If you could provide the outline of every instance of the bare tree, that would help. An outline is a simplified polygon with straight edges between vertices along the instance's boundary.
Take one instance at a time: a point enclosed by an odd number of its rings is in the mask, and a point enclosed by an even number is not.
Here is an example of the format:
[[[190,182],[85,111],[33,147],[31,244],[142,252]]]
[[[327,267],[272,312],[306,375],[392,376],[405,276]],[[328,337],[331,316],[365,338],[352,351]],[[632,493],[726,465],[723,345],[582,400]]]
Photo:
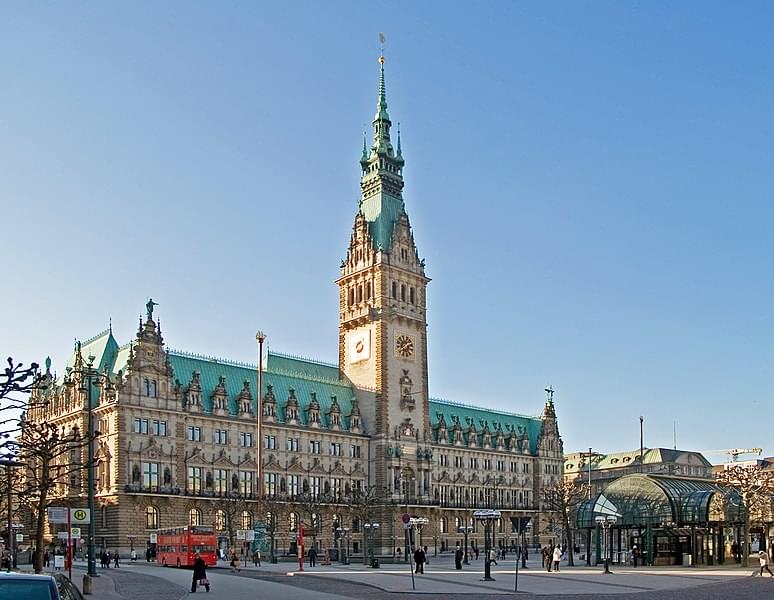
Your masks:
[[[384,488],[374,485],[367,485],[369,486],[358,488],[353,488],[347,497],[347,502],[351,515],[358,520],[362,529],[364,523],[373,521],[383,503],[383,499],[385,495]],[[365,550],[363,553],[363,564],[368,564],[368,558]]]
[[[223,512],[225,529],[228,535],[230,549],[236,547],[236,533],[237,529],[243,529],[242,524],[242,514],[249,509],[250,505],[249,501],[240,493],[235,491],[223,495],[215,501],[216,510],[220,510]]]
[[[0,375],[0,455],[12,453],[15,436],[18,432],[22,415],[28,408],[30,394],[40,380],[37,363],[33,363],[27,368],[21,363],[16,363],[10,356],[7,360],[8,365]]]
[[[734,489],[739,493],[744,509],[742,565],[746,567],[749,565],[750,543],[750,530],[752,522],[760,522],[771,518],[772,504],[772,496],[774,496],[774,471],[764,469],[758,465],[743,466],[739,465],[734,465],[717,474],[716,478],[719,483]]]
[[[279,524],[289,508],[286,502],[278,499],[264,496],[261,500],[261,505],[262,517],[265,521],[266,532],[270,538],[270,561],[274,560],[276,545],[276,536],[278,532]]]
[[[73,428],[70,432],[66,432],[55,424],[45,421],[38,422],[25,420],[22,424],[21,433],[16,443],[20,460],[26,464],[19,497],[21,504],[31,509],[35,530],[35,547],[41,549],[44,544],[45,525],[47,508],[68,499],[74,489],[76,495],[80,493],[80,477],[86,467],[81,460],[82,453],[88,442],[88,438],[81,435],[77,428]],[[35,572],[42,572],[42,552],[37,552],[34,566]]]
[[[588,489],[587,484],[581,484],[575,481],[561,479],[554,484],[544,489],[542,493],[544,506],[547,511],[557,514],[564,530],[568,547],[568,566],[574,566],[573,537],[574,524],[578,507],[588,496]]]

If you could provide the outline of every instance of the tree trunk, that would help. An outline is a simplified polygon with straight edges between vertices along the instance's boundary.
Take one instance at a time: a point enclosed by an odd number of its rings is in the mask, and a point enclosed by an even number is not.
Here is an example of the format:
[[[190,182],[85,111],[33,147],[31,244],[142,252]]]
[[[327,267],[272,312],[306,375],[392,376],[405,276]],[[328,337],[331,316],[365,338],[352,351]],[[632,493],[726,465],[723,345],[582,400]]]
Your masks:
[[[567,540],[568,552],[568,566],[574,566],[574,546],[573,531],[571,527],[570,521],[569,514],[565,513],[564,521]]]
[[[745,508],[745,517],[743,527],[743,538],[744,542],[742,546],[742,567],[749,567],[750,542],[750,519],[749,510]]]
[[[44,545],[44,529],[46,513],[46,493],[42,487],[37,502],[37,507],[36,530],[34,547],[37,551],[35,557],[33,568],[35,573],[42,573],[43,554],[42,549]]]

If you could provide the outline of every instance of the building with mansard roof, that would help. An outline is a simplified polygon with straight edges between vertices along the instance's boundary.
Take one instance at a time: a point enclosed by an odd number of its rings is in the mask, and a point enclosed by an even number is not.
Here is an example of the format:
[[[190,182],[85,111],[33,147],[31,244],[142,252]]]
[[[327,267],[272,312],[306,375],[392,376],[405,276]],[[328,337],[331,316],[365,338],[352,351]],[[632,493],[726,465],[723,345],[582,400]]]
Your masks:
[[[459,527],[473,525],[472,539],[483,547],[483,528],[472,519],[474,509],[495,508],[502,512],[494,531],[497,543],[510,543],[515,537],[511,517],[532,517],[534,542],[542,539],[547,516],[541,510],[541,489],[562,477],[563,452],[551,390],[541,412],[528,416],[429,397],[428,383],[426,289],[430,280],[416,245],[403,197],[403,157],[399,132],[394,145],[386,97],[384,62],[380,60],[378,98],[371,147],[364,143],[361,167],[361,196],[346,254],[340,265],[338,363],[332,364],[269,352],[258,366],[173,350],[166,344],[151,300],[132,341],[120,346],[111,329],[77,346],[64,378],[49,377],[38,393],[49,397],[46,406],[30,411],[29,418],[54,420],[64,427],[86,430],[87,403],[80,377],[89,359],[100,374],[92,394],[98,438],[96,545],[124,552],[151,544],[156,529],[189,523],[212,526],[221,533],[220,545],[233,544],[233,530],[269,526],[278,555],[294,553],[299,523],[312,531],[305,543],[328,547],[341,543],[342,533],[355,553],[363,552],[364,520],[380,523],[371,540],[376,553],[388,555],[405,546],[402,513],[429,519],[415,543],[446,550],[462,540]],[[75,477],[61,490],[62,501],[83,504],[86,477]],[[539,407],[528,402],[516,406],[528,412]]]

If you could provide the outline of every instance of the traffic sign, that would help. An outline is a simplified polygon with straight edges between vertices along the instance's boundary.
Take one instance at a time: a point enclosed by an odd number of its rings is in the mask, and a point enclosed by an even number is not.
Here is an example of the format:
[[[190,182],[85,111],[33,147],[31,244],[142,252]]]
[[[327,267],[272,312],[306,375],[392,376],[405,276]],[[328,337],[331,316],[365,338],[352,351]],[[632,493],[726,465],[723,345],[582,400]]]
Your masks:
[[[23,542],[24,536],[23,534],[19,533],[17,533],[16,536],[16,542],[18,543]]]
[[[81,528],[77,527],[72,527],[71,530],[71,538],[74,539],[80,539],[81,535]]]
[[[239,540],[245,540],[245,536],[246,530],[242,529],[238,529],[236,533],[236,539]]]
[[[404,513],[402,516],[402,522],[405,524],[409,524],[411,517],[409,513]]]
[[[246,541],[250,542],[255,541],[255,531],[253,530],[246,530],[245,533],[245,541]]]
[[[64,532],[59,531],[57,535],[58,539],[67,540],[69,536],[68,537],[68,532],[64,531]]]
[[[68,507],[48,507],[47,511],[48,517],[49,522],[53,524],[62,524],[68,522]]]
[[[157,542],[157,533],[151,533],[149,536],[149,543],[154,544],[158,543]]]
[[[70,509],[71,513],[71,524],[89,524],[91,520],[90,515],[90,509],[77,508],[75,509]]]

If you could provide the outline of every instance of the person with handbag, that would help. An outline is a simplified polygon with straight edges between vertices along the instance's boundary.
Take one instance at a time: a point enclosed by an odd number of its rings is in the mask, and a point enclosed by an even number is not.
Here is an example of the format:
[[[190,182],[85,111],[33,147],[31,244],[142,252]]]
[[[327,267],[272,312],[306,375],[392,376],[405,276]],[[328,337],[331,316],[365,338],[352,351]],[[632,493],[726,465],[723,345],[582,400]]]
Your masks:
[[[196,593],[197,585],[203,585],[208,593],[210,590],[210,584],[206,576],[206,564],[197,551],[193,566],[193,574],[191,588],[191,593]]]

